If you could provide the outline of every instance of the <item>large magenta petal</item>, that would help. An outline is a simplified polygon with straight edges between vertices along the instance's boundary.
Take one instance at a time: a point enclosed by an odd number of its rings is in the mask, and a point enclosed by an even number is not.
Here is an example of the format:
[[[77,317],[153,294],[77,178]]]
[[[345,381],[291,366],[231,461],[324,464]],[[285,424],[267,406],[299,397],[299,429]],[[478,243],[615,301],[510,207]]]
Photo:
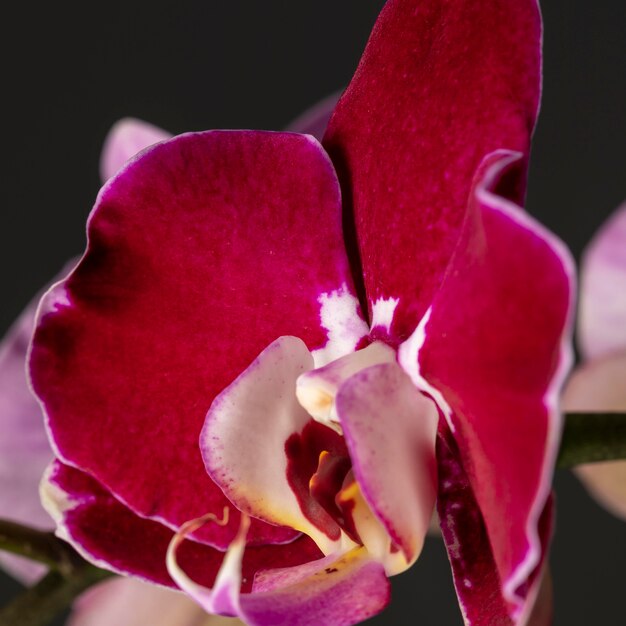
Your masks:
[[[140,518],[85,473],[55,461],[51,466],[42,485],[42,500],[57,523],[57,535],[73,544],[86,559],[97,565],[121,574],[131,575],[150,582],[177,588],[167,572],[166,563],[167,548],[174,535],[173,530],[158,522]],[[321,553],[307,537],[301,537],[290,544],[247,548],[243,564],[243,589],[250,589],[255,573],[261,569],[294,566],[320,557]],[[212,585],[224,557],[224,553],[204,544],[188,541],[180,548],[179,557],[182,566],[203,584]]]
[[[324,143],[338,170],[348,212],[353,214],[370,309],[378,302],[398,301],[391,334],[406,339],[427,309],[440,282],[458,238],[474,173],[484,155],[502,147],[526,154],[538,107],[540,88],[540,57],[541,23],[536,0],[390,0],[383,9],[355,75],[331,119]]]
[[[460,606],[466,626],[482,626],[494,624],[502,626],[511,626],[515,623],[510,614],[511,607],[504,597],[492,549],[482,516],[466,474],[459,460],[458,448],[444,424],[437,443],[439,489],[437,503],[442,533],[447,549]],[[550,588],[546,585],[535,585],[524,607],[518,623],[528,626],[549,626],[552,609]],[[552,527],[551,509],[547,507],[540,528],[540,540],[545,547],[550,539]],[[533,580],[541,570],[533,571]]]
[[[31,357],[32,381],[47,413],[48,425],[60,459],[89,473],[137,513],[175,528],[212,510],[219,514],[228,501],[204,471],[197,440],[207,411],[217,394],[230,384],[267,345],[285,333],[300,337],[310,348],[340,355],[353,349],[359,337],[349,332],[359,320],[342,238],[339,189],[332,166],[319,144],[310,137],[279,133],[214,131],[180,136],[146,150],[104,186],[88,224],[89,247],[78,268],[43,299]],[[251,542],[283,541],[294,536],[293,531],[256,522],[249,533]],[[227,528],[211,527],[207,542],[226,549],[239,525],[234,513]]]
[[[558,392],[571,361],[570,324],[574,273],[572,260],[562,244],[507,199],[516,188],[520,155],[500,151],[487,157],[478,172],[463,235],[444,282],[425,321],[409,341],[401,347],[401,361],[418,384],[426,384],[444,407],[475,497],[481,509],[507,601],[521,608],[529,592],[528,582],[543,558],[537,527],[550,492],[552,474],[561,431]],[[462,534],[458,541],[472,540]]]

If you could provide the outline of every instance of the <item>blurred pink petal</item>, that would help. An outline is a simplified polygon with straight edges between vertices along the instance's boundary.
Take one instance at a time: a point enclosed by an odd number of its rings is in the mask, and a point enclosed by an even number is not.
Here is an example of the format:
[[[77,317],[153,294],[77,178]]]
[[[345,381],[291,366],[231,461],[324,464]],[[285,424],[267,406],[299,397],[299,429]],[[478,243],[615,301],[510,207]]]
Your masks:
[[[626,204],[623,204],[611,217],[596,234],[586,249],[582,260],[581,273],[581,285],[578,336],[581,351],[584,359],[593,359],[618,350],[626,350]]]
[[[577,369],[568,382],[562,401],[564,410],[569,411],[626,411],[626,351],[605,358],[593,360]],[[587,488],[601,504],[615,515],[626,520],[626,461],[612,461],[581,465],[574,470]]]
[[[241,624],[239,620],[208,615],[186,595],[129,578],[118,578],[106,582],[90,590],[82,596],[74,606],[74,611],[67,626],[111,626],[115,625],[128,626],[234,626]]]
[[[100,170],[102,181],[106,181],[118,171],[126,161],[148,146],[170,138],[171,134],[155,126],[144,121],[129,117],[121,119],[113,125],[105,139],[100,161]]]
[[[29,388],[26,375],[26,355],[33,330],[40,293],[29,304],[9,330],[0,344],[0,517],[42,529],[54,529],[53,522],[40,503],[38,487],[43,471],[53,457],[44,427],[42,412],[37,401]],[[0,565],[18,579],[26,583],[33,583],[45,570],[44,566],[0,551]],[[71,260],[57,278],[66,274],[75,263]]]
[[[341,94],[337,93],[328,96],[307,110],[295,119],[286,129],[288,131],[312,135],[321,142],[329,121]]]

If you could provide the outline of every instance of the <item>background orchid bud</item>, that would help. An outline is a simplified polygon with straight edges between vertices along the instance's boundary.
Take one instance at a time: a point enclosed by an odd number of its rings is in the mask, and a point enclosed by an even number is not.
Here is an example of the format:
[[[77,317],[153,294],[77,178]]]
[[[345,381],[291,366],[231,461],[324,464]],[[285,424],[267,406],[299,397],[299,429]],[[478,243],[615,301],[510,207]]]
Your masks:
[[[602,226],[587,247],[582,257],[578,337],[582,363],[572,376],[564,392],[563,405],[566,410],[577,411],[626,411],[626,205],[621,205]],[[582,465],[576,469],[577,475],[597,500],[616,515],[626,520],[626,460]]]

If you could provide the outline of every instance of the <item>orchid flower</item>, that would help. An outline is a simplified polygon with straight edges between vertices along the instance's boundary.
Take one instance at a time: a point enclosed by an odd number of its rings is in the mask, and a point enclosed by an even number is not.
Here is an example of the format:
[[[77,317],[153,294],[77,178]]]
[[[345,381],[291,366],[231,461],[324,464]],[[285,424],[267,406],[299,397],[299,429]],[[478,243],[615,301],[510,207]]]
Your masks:
[[[450,2],[390,0],[381,13],[354,78],[335,109],[321,145],[312,135],[247,131],[212,131],[182,135],[149,147],[125,164],[103,187],[88,222],[88,247],[78,266],[42,298],[30,358],[31,381],[42,405],[56,458],[46,472],[41,496],[61,535],[91,561],[114,571],[184,590],[208,612],[239,617],[249,624],[352,625],[382,610],[390,599],[388,577],[409,568],[419,555],[436,501],[466,624],[527,624],[539,589],[552,522],[550,484],[561,424],[556,398],[571,359],[568,343],[573,273],[571,259],[562,244],[522,210],[529,145],[539,102],[541,24],[536,0],[455,0]]]
[[[623,294],[626,284],[626,205],[622,205],[599,231],[586,249],[582,259],[578,340],[583,363],[572,375],[564,392],[563,405],[567,410],[590,411],[626,411],[626,299]],[[617,516],[626,519],[626,461],[607,461],[582,465],[575,469],[579,477],[596,499]]]

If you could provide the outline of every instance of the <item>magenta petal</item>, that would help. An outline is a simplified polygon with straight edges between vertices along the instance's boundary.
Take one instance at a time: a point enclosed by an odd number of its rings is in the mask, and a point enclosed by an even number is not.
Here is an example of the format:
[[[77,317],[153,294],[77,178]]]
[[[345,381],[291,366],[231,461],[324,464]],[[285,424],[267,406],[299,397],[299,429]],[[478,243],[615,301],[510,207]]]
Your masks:
[[[71,276],[47,294],[42,305],[31,357],[32,384],[45,406],[49,427],[60,458],[92,475],[135,512],[175,528],[210,511],[219,515],[228,501],[204,470],[197,442],[206,412],[215,397],[245,369],[261,350],[281,335],[298,335],[310,349],[323,349],[333,336],[327,303],[349,299],[356,309],[341,232],[339,187],[330,161],[314,138],[284,133],[214,131],[184,135],[152,147],[130,163],[103,188],[89,221],[87,253]],[[232,515],[229,526],[205,528],[198,537],[217,547],[227,548],[238,526],[238,515]],[[252,543],[293,539],[293,531],[254,522],[249,537]]]
[[[507,601],[520,608],[528,592],[528,581],[543,557],[537,528],[549,494],[561,428],[557,395],[572,358],[569,337],[574,274],[572,260],[562,244],[507,199],[512,186],[516,190],[519,156],[501,151],[488,156],[476,177],[464,233],[445,280],[434,301],[427,320],[401,349],[401,362],[418,383],[425,380],[446,410],[473,493],[482,513]]]
[[[460,0],[445,2],[438,0],[391,0],[384,6],[355,75],[331,119],[323,144],[337,166],[348,210],[352,210],[370,308],[379,300],[399,299],[391,333],[403,340],[412,332],[433,298],[459,236],[474,173],[485,154],[502,147],[527,153],[537,111],[540,89],[540,62],[541,22],[536,0]]]
[[[287,127],[288,131],[305,134],[309,134],[321,141],[328,125],[328,123],[339,99],[340,94],[336,93],[325,98],[304,112]]]
[[[268,572],[274,576],[271,585],[266,579],[267,591],[250,594],[241,598],[242,618],[251,626],[349,626],[360,623],[383,610],[388,604],[390,597],[390,587],[382,565],[369,559],[364,549],[356,549],[340,558],[327,557],[317,563],[318,567],[316,572],[305,577],[288,570],[280,573]],[[309,575],[313,563],[300,567]]]
[[[586,249],[583,257],[581,271],[580,310],[578,329],[578,336],[583,356],[588,359],[604,356],[611,353],[626,349],[626,204],[623,204],[603,226]]]
[[[168,546],[174,534],[171,529],[155,521],[140,518],[86,474],[55,461],[50,468],[41,492],[44,502],[57,523],[57,534],[72,544],[90,562],[121,574],[129,574],[144,580],[176,588],[166,569],[166,555]],[[319,557],[320,553],[308,538],[303,537],[288,545],[248,547],[243,565],[244,586],[249,589],[256,571],[270,567],[285,567],[297,565]],[[224,557],[224,553],[202,544],[187,540],[180,549],[179,556],[182,567],[203,584],[212,585]]]
[[[439,474],[439,488],[437,504],[443,538],[446,544],[461,610],[467,626],[480,626],[494,624],[510,626],[516,623],[525,624],[524,619],[528,613],[533,612],[533,621],[528,621],[527,626],[548,626],[551,613],[551,591],[544,586],[535,585],[521,611],[522,617],[517,621],[512,619],[510,613],[512,608],[503,596],[501,584],[489,539],[482,516],[466,474],[459,462],[456,446],[445,426],[438,441],[437,451]],[[544,517],[540,537],[542,545],[546,545],[550,539],[552,517],[549,509]],[[532,574],[532,581],[536,580],[540,566]],[[537,601],[533,602],[535,595],[539,595]]]
[[[100,160],[100,171],[102,181],[106,181],[118,172],[127,161],[145,148],[156,143],[168,139],[173,135],[144,121],[132,118],[123,118],[114,124],[105,138]]]
[[[352,461],[354,473],[364,497],[372,510],[385,527],[395,546],[403,552],[406,563],[412,563],[420,552],[432,517],[436,493],[435,439],[439,414],[434,403],[420,393],[396,362],[389,364],[376,365],[363,370],[348,380],[341,388],[336,399],[337,411]]]

